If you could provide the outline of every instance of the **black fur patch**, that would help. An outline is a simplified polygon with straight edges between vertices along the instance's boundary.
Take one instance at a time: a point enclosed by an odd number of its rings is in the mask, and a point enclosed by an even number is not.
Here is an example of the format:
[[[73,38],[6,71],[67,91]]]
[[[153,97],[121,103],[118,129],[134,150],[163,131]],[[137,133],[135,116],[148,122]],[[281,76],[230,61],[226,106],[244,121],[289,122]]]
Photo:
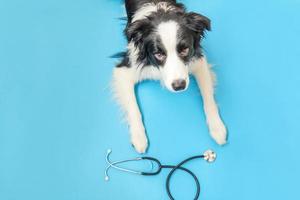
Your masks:
[[[179,4],[174,0],[126,0],[125,3],[128,20],[127,25],[124,31],[128,42],[133,42],[136,48],[138,48],[139,52],[137,60],[138,64],[142,67],[149,65],[163,68],[164,62],[156,59],[154,55],[156,53],[161,53],[166,54],[159,35],[157,34],[156,29],[160,23],[172,20],[179,24],[179,29],[177,35],[177,51],[179,52],[184,48],[189,48],[189,52],[187,56],[183,57],[180,57],[186,64],[196,57],[198,58],[202,56],[202,52],[200,44],[201,39],[203,38],[206,30],[210,30],[210,20],[204,16],[193,12],[187,13],[183,4]],[[146,3],[158,3],[161,2],[169,2],[175,8],[169,11],[159,10],[142,19],[132,22],[132,18],[135,12]],[[117,67],[125,66],[130,67],[129,57],[128,52],[123,55],[123,60]]]

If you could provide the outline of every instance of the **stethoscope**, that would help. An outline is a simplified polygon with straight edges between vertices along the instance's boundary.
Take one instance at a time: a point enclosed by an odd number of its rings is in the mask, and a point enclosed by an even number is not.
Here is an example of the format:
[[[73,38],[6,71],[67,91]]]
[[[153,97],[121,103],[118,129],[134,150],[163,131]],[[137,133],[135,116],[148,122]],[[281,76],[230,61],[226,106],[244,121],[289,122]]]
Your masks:
[[[166,190],[168,195],[171,200],[175,200],[170,191],[170,180],[172,176],[177,169],[184,171],[192,176],[196,184],[197,189],[195,195],[194,200],[196,200],[199,198],[200,190],[200,185],[199,181],[197,177],[193,172],[186,168],[182,167],[184,164],[192,160],[199,158],[201,158],[205,160],[210,163],[215,161],[216,157],[216,153],[211,150],[209,150],[205,151],[203,155],[198,155],[190,157],[184,160],[178,164],[176,165],[162,165],[160,161],[158,159],[151,157],[138,157],[130,159],[115,161],[114,162],[110,161],[110,155],[112,152],[112,150],[108,148],[106,157],[106,161],[108,165],[105,170],[105,180],[107,181],[109,180],[108,171],[110,168],[114,168],[121,171],[135,174],[140,175],[151,176],[156,175],[160,173],[162,169],[167,168],[172,169],[169,173],[166,180]],[[148,161],[149,161],[151,165],[151,169],[148,171],[139,171],[126,168],[118,166],[118,164],[125,163],[133,161],[143,161],[141,160]],[[156,163],[156,170],[152,168]]]

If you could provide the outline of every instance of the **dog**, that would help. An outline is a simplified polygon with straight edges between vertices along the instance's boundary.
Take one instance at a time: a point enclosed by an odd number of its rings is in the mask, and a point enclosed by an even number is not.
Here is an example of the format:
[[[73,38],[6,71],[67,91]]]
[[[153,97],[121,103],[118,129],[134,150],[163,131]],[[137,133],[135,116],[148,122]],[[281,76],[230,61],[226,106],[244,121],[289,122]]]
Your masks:
[[[147,150],[148,142],[142,118],[136,98],[135,93],[135,84],[147,79],[154,80],[159,80],[163,86],[172,92],[181,92],[187,89],[189,84],[189,75],[193,75],[197,81],[202,96],[205,115],[209,131],[213,139],[220,145],[226,144],[227,134],[226,128],[219,114],[218,108],[214,98],[214,75],[210,66],[202,50],[200,43],[206,31],[210,31],[211,28],[209,19],[203,15],[192,12],[187,12],[183,4],[176,2],[176,0],[125,0],[125,4],[127,15],[127,25],[124,32],[128,42],[127,50],[122,56],[121,62],[114,68],[112,81],[114,94],[126,117],[131,135],[131,142],[138,153],[143,153]]]

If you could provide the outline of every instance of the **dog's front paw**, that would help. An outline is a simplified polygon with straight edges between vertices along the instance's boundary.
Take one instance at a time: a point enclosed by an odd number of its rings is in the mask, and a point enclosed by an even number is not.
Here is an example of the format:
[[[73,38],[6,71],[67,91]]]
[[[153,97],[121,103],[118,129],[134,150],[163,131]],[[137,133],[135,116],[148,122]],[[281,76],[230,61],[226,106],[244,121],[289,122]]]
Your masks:
[[[148,145],[148,141],[145,133],[144,130],[142,131],[135,130],[131,132],[131,142],[133,146],[138,153],[145,153],[147,149]]]
[[[226,144],[227,140],[227,132],[226,128],[224,124],[220,118],[216,118],[218,119],[213,119],[208,121],[208,123],[209,131],[212,137],[219,145],[223,145]]]

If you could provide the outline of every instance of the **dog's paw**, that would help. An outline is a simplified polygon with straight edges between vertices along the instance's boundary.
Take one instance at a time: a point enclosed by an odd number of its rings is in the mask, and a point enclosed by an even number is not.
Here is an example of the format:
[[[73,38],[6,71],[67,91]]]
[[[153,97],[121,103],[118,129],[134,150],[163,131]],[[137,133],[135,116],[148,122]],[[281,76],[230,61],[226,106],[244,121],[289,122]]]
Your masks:
[[[137,134],[139,135],[135,135],[131,137],[131,142],[133,146],[138,153],[145,153],[147,149],[148,145],[148,141],[146,136],[144,135],[146,134]]]
[[[145,153],[147,149],[148,145],[148,141],[145,133],[144,132],[144,131],[140,132],[132,132],[131,135],[131,142],[133,146],[138,153]]]
[[[227,140],[227,131],[225,126],[221,119],[218,118],[218,119],[209,120],[208,123],[209,131],[212,137],[219,145],[223,145],[226,144]]]

